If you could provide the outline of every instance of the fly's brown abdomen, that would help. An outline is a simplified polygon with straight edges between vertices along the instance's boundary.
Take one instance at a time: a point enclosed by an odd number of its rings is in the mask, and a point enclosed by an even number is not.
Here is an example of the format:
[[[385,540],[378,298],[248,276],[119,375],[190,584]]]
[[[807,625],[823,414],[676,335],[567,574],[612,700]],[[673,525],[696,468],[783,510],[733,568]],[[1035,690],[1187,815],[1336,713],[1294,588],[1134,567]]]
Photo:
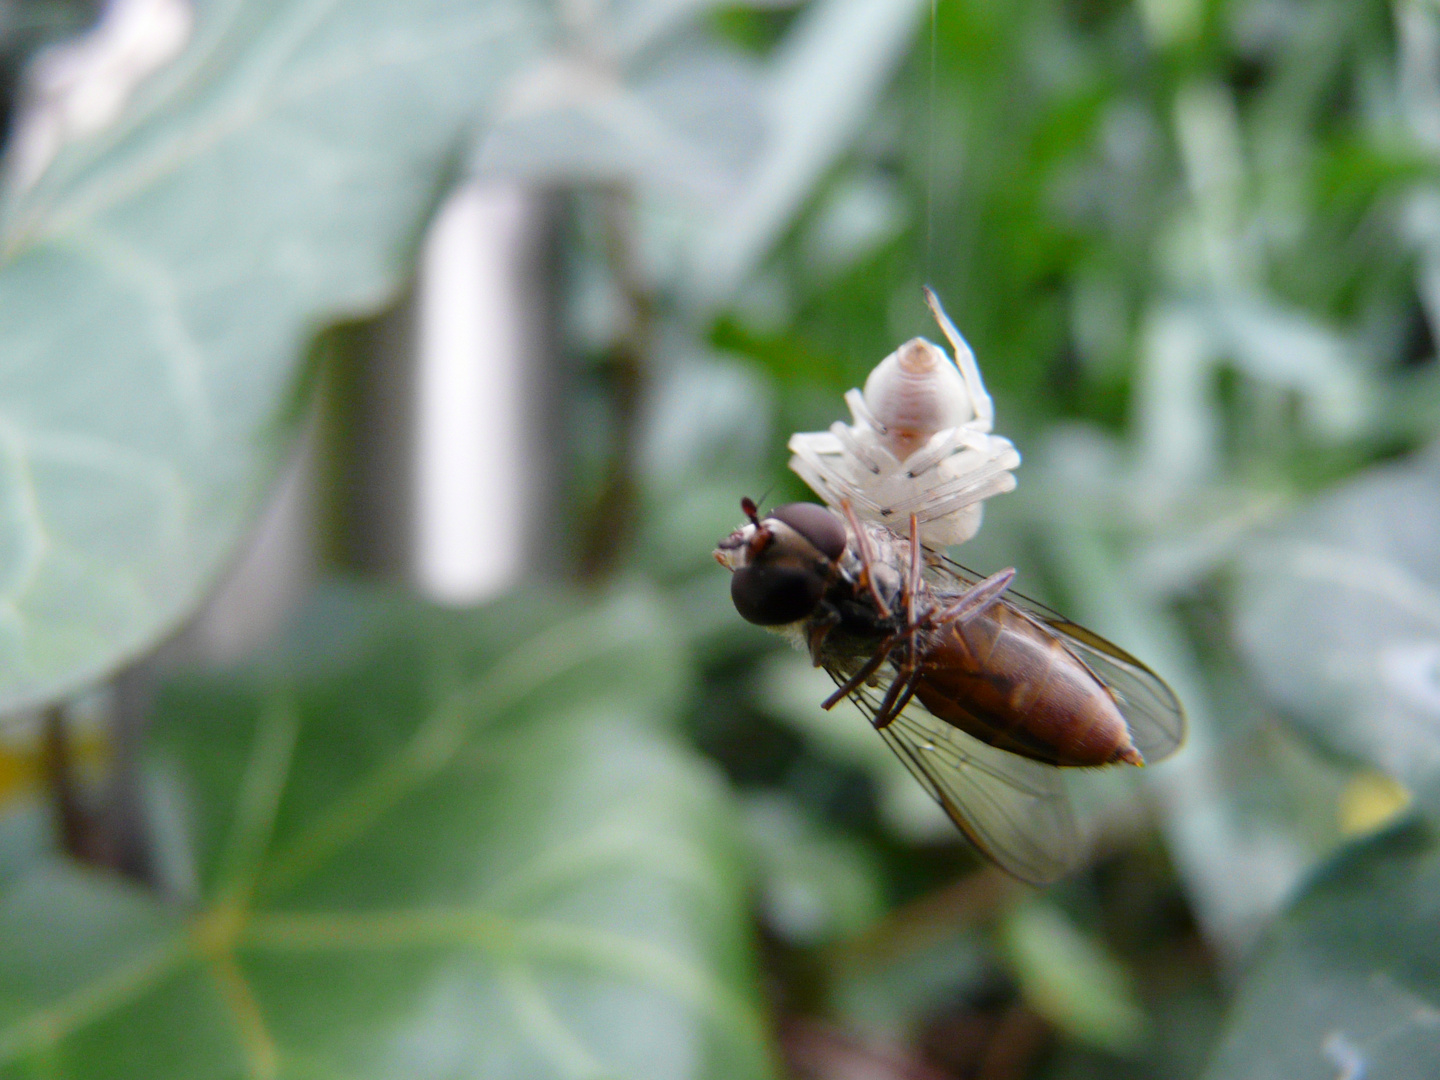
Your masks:
[[[936,634],[924,659],[915,695],[933,715],[998,748],[1059,766],[1099,766],[1125,761],[1139,764],[1144,761],[1132,745],[1128,728],[1108,690],[1059,638],[1014,608],[1001,602],[980,616]]]

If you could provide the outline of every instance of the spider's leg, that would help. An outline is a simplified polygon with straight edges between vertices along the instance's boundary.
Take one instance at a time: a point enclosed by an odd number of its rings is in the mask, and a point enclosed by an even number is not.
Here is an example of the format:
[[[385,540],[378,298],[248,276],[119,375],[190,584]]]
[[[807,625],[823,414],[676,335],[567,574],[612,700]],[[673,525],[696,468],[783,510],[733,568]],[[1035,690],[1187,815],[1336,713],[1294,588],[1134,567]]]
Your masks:
[[[992,427],[994,415],[993,402],[986,391],[972,351],[947,315],[934,291],[927,284],[924,288],[925,300],[941,329],[954,351],[954,359],[972,399],[977,424],[987,431]]]
[[[873,475],[879,475],[887,465],[893,469],[897,464],[883,446],[868,446],[853,434],[853,429],[837,420],[830,429],[831,433],[840,444],[846,453],[859,462]],[[888,464],[884,458],[890,458]]]
[[[893,614],[876,586],[871,570],[874,560],[867,536],[849,500],[842,500],[842,509],[850,526],[856,537],[857,553],[862,565],[862,582],[868,589],[882,618],[889,619]]]
[[[961,448],[968,446],[969,433],[963,426],[949,429],[938,433],[930,439],[926,446],[910,455],[904,462],[907,477],[915,478],[928,471]]]

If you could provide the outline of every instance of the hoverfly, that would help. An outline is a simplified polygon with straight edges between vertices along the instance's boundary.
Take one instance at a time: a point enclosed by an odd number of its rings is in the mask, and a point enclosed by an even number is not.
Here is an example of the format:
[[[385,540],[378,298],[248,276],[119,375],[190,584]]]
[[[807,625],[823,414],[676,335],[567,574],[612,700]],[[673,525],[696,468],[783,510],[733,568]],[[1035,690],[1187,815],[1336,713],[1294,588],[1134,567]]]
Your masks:
[[[1143,763],[1168,757],[1184,739],[1185,721],[1180,702],[1164,682],[1127,652],[1052,613],[1007,599],[1013,568],[981,579],[922,545],[918,516],[910,514],[908,542],[884,525],[860,519],[846,501],[842,517],[818,504],[792,503],[761,516],[748,498],[741,503],[748,522],[718,543],[714,557],[733,571],[730,594],[738,611],[748,621],[784,632],[837,682],[837,690],[822,704],[827,710],[848,696],[964,834],[983,854],[1017,877],[1036,884],[1051,881],[1073,868],[1082,850],[1059,768]]]

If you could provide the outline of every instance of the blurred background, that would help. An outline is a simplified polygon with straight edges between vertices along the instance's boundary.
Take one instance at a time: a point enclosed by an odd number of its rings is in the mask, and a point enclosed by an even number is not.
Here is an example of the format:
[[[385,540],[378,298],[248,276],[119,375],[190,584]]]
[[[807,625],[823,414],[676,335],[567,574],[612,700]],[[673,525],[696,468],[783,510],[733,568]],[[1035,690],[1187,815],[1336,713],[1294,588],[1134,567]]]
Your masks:
[[[1320,1077],[1349,1080],[1440,1076],[1440,480],[1440,367],[1440,8],[1428,0],[767,0],[739,5],[683,0],[5,0],[0,3],[0,91],[6,150],[0,277],[0,945],[0,1077],[596,1077],[839,1080]],[[773,504],[811,496],[787,469],[786,438],[846,417],[842,395],[904,339],[937,336],[920,294],[928,282],[970,342],[1022,467],[958,558],[982,571],[1018,566],[1018,586],[1139,655],[1176,687],[1191,718],[1188,746],[1163,766],[1072,778],[1091,846],[1082,871],[1045,891],[1019,884],[980,860],[853,709],[821,713],[827,678],[735,613],[711,547],[739,523],[742,494]]]

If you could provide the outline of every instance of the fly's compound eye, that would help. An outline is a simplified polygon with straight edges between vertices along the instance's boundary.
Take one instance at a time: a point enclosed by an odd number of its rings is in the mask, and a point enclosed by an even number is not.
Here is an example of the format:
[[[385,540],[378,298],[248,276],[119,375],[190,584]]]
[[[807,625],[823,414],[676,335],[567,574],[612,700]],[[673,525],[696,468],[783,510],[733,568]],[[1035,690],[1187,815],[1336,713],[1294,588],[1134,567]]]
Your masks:
[[[756,524],[757,532],[750,562],[734,571],[731,583],[731,596],[739,614],[748,621],[763,626],[780,626],[809,617],[821,602],[832,577],[835,563],[846,549],[846,529],[834,514],[817,504],[795,503],[777,508]]]
[[[785,625],[804,618],[813,612],[823,597],[826,586],[826,578],[820,567],[805,560],[787,559],[761,561],[739,569],[732,575],[731,584],[732,601],[740,615],[749,622],[763,626]]]
[[[840,519],[825,507],[812,503],[797,502],[778,507],[767,516],[778,520],[787,525],[833,562],[841,557],[846,547],[846,530]]]

